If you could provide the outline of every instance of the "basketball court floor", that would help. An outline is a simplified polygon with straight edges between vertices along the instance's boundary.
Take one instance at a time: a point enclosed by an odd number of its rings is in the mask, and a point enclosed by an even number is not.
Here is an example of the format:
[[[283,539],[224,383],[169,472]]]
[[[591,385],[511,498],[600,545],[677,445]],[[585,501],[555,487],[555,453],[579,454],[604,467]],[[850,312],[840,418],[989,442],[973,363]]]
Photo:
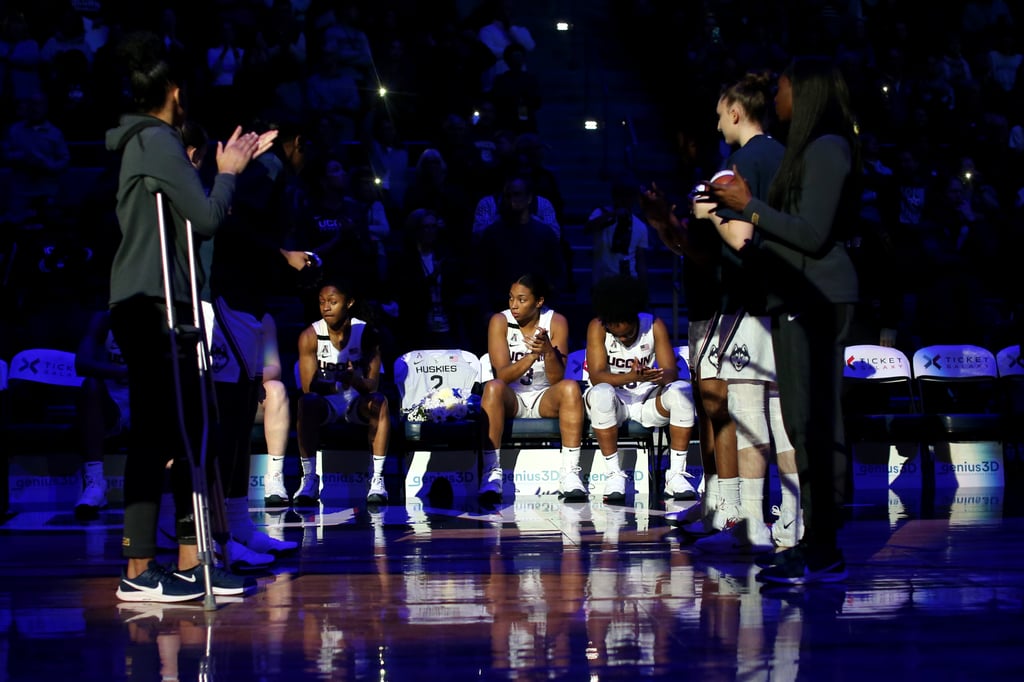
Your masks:
[[[257,577],[259,590],[245,598],[223,599],[212,612],[200,605],[119,604],[114,594],[122,563],[119,548],[122,513],[113,507],[92,523],[76,524],[69,510],[20,510],[0,526],[0,680],[158,681],[163,680],[636,680],[939,680],[1020,679],[1024,671],[1024,517],[1019,488],[1009,478],[1003,487],[900,493],[890,491],[853,500],[841,538],[850,574],[844,583],[802,587],[768,587],[759,582],[750,556],[704,554],[675,526],[688,505],[635,494],[621,507],[599,502],[565,504],[552,495],[515,496],[494,509],[482,509],[471,498],[436,507],[419,497],[370,511],[361,503],[273,513],[254,506],[253,519],[273,535],[301,542],[300,549]]]

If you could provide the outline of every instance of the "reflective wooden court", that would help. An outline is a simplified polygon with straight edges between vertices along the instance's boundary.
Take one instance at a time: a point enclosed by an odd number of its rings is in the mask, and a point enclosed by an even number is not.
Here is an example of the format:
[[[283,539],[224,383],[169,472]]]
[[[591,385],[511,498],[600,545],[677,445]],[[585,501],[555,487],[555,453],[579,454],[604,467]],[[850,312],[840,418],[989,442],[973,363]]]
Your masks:
[[[845,583],[801,588],[768,588],[759,583],[750,557],[702,555],[672,524],[685,506],[639,496],[620,508],[598,502],[563,504],[553,496],[519,497],[494,510],[479,509],[474,501],[437,509],[417,500],[369,511],[363,507],[327,507],[314,514],[252,512],[276,536],[301,541],[301,549],[259,578],[258,593],[207,612],[199,605],[124,604],[116,602],[121,514],[113,509],[91,524],[77,524],[69,512],[19,512],[0,527],[5,551],[0,556],[0,679],[9,680],[519,680],[632,680],[637,678],[715,680],[1019,679],[1024,670],[1019,653],[1024,641],[1024,530],[1019,491],[1009,482],[1005,488],[943,491],[927,496],[883,492],[851,505],[842,538],[851,576]]]

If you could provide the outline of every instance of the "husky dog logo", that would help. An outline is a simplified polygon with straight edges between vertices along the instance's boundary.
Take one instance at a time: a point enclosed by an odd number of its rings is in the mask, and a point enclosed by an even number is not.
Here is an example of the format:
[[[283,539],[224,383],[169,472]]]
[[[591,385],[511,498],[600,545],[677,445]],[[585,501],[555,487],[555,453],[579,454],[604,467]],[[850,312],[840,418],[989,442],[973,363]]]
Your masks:
[[[720,363],[720,358],[717,345],[712,345],[708,350],[708,358],[713,367],[718,368]]]
[[[210,349],[210,355],[212,368],[214,373],[222,371],[226,366],[228,362],[228,355],[226,347],[221,343],[213,343]]]
[[[746,344],[741,345],[735,345],[730,354],[730,361],[733,367],[737,371],[741,371],[750,364],[750,356]]]

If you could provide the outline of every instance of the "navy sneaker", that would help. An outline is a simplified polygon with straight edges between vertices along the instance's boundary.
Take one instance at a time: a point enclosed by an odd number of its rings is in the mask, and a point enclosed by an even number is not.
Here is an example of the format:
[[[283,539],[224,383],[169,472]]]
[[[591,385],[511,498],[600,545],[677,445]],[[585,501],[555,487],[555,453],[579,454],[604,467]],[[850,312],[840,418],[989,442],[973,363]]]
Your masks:
[[[211,566],[210,570],[212,586],[212,591],[215,596],[235,596],[247,594],[255,590],[257,586],[256,578],[249,576],[240,576],[236,575],[216,566]],[[182,581],[198,585],[205,595],[203,565],[199,564],[190,569],[174,571],[173,575]]]
[[[754,564],[762,568],[767,568],[779,565],[794,560],[797,555],[801,554],[805,550],[800,543],[791,548],[766,552],[757,555],[754,560]]]
[[[760,581],[796,585],[821,582],[840,582],[849,577],[842,553],[838,550],[817,554],[806,549],[799,551],[792,550],[775,554],[779,558],[776,564],[762,569],[756,578]]]
[[[169,603],[187,601],[201,598],[206,594],[201,580],[197,582],[183,580],[168,569],[155,561],[150,561],[146,570],[135,578],[128,579],[123,572],[116,593],[117,598],[122,601],[137,602],[156,602]]]

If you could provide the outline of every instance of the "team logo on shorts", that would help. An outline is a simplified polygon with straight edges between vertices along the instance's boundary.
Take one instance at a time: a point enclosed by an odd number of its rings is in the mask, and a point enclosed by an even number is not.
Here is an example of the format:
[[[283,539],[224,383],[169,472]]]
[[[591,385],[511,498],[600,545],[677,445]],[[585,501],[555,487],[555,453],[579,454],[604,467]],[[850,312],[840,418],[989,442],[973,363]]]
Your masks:
[[[708,350],[708,359],[712,366],[718,369],[720,362],[720,358],[717,345],[712,345]]]
[[[746,345],[735,345],[733,348],[729,358],[732,365],[736,371],[741,371],[750,364],[750,355]]]
[[[216,373],[220,372],[228,365],[228,354],[224,345],[219,343],[214,343],[210,349],[211,364],[213,372]]]

